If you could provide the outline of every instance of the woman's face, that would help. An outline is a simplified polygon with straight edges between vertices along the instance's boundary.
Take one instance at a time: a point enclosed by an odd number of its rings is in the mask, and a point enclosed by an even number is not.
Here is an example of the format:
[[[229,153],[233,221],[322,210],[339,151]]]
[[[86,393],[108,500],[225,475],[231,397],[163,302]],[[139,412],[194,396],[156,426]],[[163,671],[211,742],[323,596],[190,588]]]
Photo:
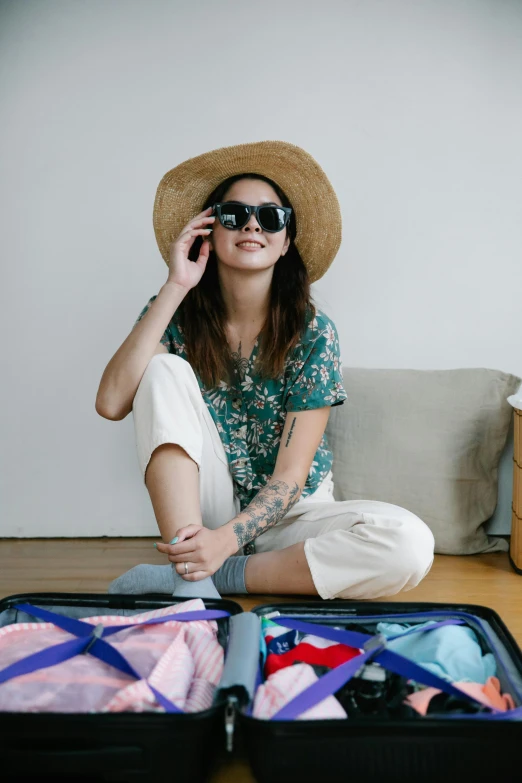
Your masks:
[[[212,226],[213,230],[210,238],[211,248],[215,251],[218,261],[228,267],[244,270],[261,270],[273,267],[282,255],[286,254],[290,243],[286,228],[276,233],[265,232],[258,223],[254,214],[251,214],[248,223],[240,230],[230,230],[221,225],[217,217]],[[235,181],[224,195],[221,201],[239,201],[249,205],[259,205],[271,203],[283,206],[280,199],[272,187],[262,180],[249,179]],[[257,243],[255,249],[241,244],[247,242]]]

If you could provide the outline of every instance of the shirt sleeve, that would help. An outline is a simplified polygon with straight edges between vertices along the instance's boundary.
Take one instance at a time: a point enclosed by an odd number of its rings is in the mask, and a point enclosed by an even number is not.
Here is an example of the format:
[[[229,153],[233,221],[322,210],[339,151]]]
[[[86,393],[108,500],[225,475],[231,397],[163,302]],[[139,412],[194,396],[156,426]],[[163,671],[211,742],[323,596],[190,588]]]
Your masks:
[[[175,353],[174,349],[170,322],[160,340],[160,342],[168,348],[169,353]],[[149,300],[146,306],[142,310],[139,315],[134,324],[134,327],[141,320],[148,311],[152,303],[157,297],[157,295],[153,295]]]
[[[301,356],[293,363],[291,376],[285,404],[285,411],[298,411],[316,409],[324,407],[341,405],[348,397],[343,385],[342,366],[337,330],[331,319],[327,319],[318,329],[309,333],[309,340],[303,344]]]

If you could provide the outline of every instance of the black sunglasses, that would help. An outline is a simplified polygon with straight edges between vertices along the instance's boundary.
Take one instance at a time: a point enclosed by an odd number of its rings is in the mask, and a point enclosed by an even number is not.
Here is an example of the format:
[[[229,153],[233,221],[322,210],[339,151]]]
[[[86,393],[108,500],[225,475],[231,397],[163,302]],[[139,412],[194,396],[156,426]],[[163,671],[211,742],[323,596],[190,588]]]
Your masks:
[[[217,216],[221,224],[226,228],[232,230],[238,230],[245,226],[249,220],[251,214],[254,214],[258,223],[263,230],[269,233],[273,233],[281,231],[287,224],[290,218],[293,208],[274,205],[261,205],[259,206],[247,205],[240,202],[229,201],[227,202],[217,203],[213,205],[212,214]]]

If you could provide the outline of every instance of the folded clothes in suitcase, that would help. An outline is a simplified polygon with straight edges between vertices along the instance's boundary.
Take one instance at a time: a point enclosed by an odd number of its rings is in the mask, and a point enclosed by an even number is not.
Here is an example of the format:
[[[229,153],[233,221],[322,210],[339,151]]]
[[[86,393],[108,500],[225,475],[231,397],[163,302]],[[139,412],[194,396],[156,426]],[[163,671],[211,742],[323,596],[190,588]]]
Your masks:
[[[522,740],[522,653],[497,613],[485,607],[470,605],[352,602],[280,603],[245,612],[233,601],[204,601],[187,599],[181,603],[169,596],[17,595],[0,601],[0,743],[5,772],[15,781],[31,773],[63,779],[150,780],[171,774],[177,781],[205,780],[218,753],[243,745],[258,781],[340,781],[353,776],[361,783],[378,779],[448,781],[465,778],[519,780],[516,764],[517,741]],[[81,669],[88,692],[73,691],[79,710],[72,713],[70,690],[55,694],[56,700],[30,707],[32,676],[41,686],[43,668],[69,672],[68,688],[78,688],[74,673]],[[36,629],[40,635],[54,631],[60,644],[29,645],[30,655],[15,654],[1,640],[30,637]],[[110,688],[95,692],[92,677],[96,665],[114,667]],[[185,646],[164,641],[168,630],[185,628],[194,632],[175,636],[188,642]],[[154,667],[144,665],[159,644]],[[200,667],[186,663],[189,648]],[[215,633],[198,635],[197,630],[209,625]],[[211,659],[205,670],[203,650]],[[84,663],[92,659],[88,678]]]

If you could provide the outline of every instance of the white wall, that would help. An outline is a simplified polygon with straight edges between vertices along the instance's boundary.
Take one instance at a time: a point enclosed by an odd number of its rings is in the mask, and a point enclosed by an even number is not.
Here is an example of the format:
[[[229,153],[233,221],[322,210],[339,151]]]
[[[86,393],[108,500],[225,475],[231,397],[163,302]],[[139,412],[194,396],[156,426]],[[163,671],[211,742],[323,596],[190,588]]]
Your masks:
[[[503,0],[294,0],[169,2],[165,0],[4,0],[0,3],[1,207],[2,288],[1,293],[2,363],[1,536],[156,535],[153,511],[137,465],[132,416],[117,424],[98,417],[93,404],[104,367],[127,335],[141,309],[166,280],[167,268],[156,247],[151,212],[157,185],[165,172],[185,159],[217,147],[266,139],[282,139],[305,147],[325,169],[339,195],[345,234],[336,262],[314,288],[317,302],[337,323],[344,365],[383,368],[425,368],[490,367],[522,375],[521,304],[522,110],[522,2]]]

